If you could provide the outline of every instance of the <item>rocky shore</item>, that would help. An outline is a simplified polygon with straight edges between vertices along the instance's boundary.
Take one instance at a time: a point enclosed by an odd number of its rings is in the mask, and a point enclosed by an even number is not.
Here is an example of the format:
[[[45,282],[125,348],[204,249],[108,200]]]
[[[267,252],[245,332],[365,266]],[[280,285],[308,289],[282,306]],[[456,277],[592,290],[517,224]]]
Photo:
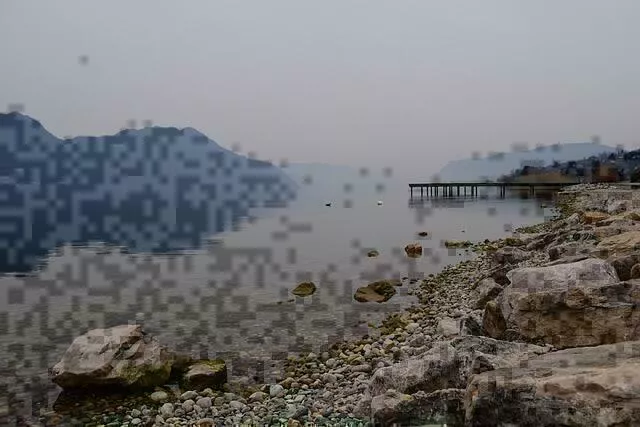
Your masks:
[[[439,274],[425,279],[416,293],[419,303],[403,312],[391,316],[358,341],[339,343],[323,354],[310,353],[288,360],[280,382],[273,384],[240,383],[209,372],[204,379],[173,388],[160,386],[173,374],[167,368],[168,356],[134,326],[120,333],[138,336],[125,347],[104,345],[118,361],[128,354],[144,354],[158,387],[131,404],[101,415],[75,417],[77,425],[132,426],[327,426],[456,425],[477,426],[490,425],[529,426],[580,425],[618,426],[640,424],[640,308],[640,203],[634,192],[603,185],[581,185],[567,188],[559,197],[559,218],[516,231],[510,238],[473,244],[477,258],[447,267]],[[62,385],[85,378],[63,361],[52,370],[53,379]],[[118,365],[128,385],[146,381],[128,366]],[[183,372],[198,361],[181,362]],[[104,369],[97,369],[106,378],[110,374]],[[50,425],[45,415],[39,422]]]

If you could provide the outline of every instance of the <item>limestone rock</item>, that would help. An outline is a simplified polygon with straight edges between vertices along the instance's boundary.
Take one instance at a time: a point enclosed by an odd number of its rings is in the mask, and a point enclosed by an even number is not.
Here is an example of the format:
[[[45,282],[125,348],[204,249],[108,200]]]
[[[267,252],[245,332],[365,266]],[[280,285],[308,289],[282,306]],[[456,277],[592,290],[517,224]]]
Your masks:
[[[474,292],[474,296],[476,299],[475,307],[481,309],[486,305],[486,303],[496,298],[503,289],[493,278],[488,278],[481,281],[476,288]]]
[[[516,247],[508,246],[499,249],[492,254],[493,261],[498,264],[516,264],[527,259],[531,257],[530,253]]]
[[[546,343],[561,348],[598,345],[640,338],[640,311],[636,307],[640,301],[640,281],[620,282],[613,267],[605,261],[597,259],[588,259],[575,263],[549,267],[527,268],[512,271],[512,285],[505,288],[494,304],[487,304],[483,321],[484,329],[489,336],[501,339],[520,338],[530,342]],[[507,336],[510,331],[514,332],[514,336]]]
[[[454,319],[449,317],[445,317],[438,322],[437,331],[439,333],[446,337],[454,336],[458,334],[460,329],[458,321]]]
[[[174,356],[155,339],[143,332],[141,325],[122,325],[105,329],[94,329],[76,338],[57,364],[51,370],[52,381],[64,389],[71,389],[91,387],[113,387],[146,388],[164,384],[170,377]]]
[[[550,260],[553,261],[557,260],[561,258],[569,257],[579,255],[590,255],[593,251],[593,246],[580,242],[573,241],[575,242],[568,242],[556,245],[550,246],[547,251]]]
[[[618,426],[640,424],[640,412],[637,403],[640,398],[640,376],[636,375],[640,368],[640,341],[563,350],[528,359],[526,363],[476,375],[471,380],[465,394],[466,425],[473,426],[495,425],[497,419],[504,425],[535,426],[579,425]]]

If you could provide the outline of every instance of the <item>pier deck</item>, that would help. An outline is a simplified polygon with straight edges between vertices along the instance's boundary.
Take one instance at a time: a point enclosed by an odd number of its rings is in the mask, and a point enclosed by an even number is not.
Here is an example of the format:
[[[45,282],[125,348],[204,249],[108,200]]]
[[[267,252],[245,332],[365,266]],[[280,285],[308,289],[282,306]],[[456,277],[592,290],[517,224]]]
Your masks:
[[[410,183],[409,186],[412,198],[415,192],[420,192],[420,197],[440,197],[471,196],[477,196],[479,188],[495,188],[499,190],[499,194],[502,198],[506,195],[507,189],[528,189],[530,194],[534,195],[537,189],[560,189],[564,187],[579,184],[579,182],[532,182],[528,183],[524,182],[440,182],[434,183]]]

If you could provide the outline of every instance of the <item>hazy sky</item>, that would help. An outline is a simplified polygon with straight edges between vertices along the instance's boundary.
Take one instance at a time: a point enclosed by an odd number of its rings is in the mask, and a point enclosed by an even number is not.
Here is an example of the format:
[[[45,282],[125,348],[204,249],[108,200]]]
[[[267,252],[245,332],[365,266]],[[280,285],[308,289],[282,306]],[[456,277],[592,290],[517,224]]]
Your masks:
[[[243,152],[255,151],[261,159],[336,163],[433,173],[451,158],[470,157],[472,152],[508,150],[513,142],[543,143],[586,141],[598,133],[605,144],[638,147],[640,140],[640,0],[467,0],[308,1],[124,0],[0,0],[0,109],[17,102],[25,105],[25,111],[58,136],[114,134],[131,119],[179,127],[193,126],[226,147],[239,142]],[[84,66],[78,59],[87,54],[90,61]]]

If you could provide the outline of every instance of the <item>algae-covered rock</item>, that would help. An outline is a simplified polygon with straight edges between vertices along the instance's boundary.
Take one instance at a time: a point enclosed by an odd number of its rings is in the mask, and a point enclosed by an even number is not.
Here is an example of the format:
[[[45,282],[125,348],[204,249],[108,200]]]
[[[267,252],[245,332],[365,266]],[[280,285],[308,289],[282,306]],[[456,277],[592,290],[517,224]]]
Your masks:
[[[354,296],[354,299],[359,302],[376,302],[380,303],[388,300],[396,294],[395,284],[393,281],[385,280],[370,283],[366,286],[358,288]]]
[[[293,294],[297,296],[304,297],[312,295],[316,291],[316,287],[314,283],[310,282],[303,282],[298,285],[292,292]]]
[[[191,365],[183,376],[181,385],[184,389],[193,390],[201,390],[207,388],[211,388],[217,390],[222,390],[223,386],[227,380],[227,367],[225,362],[219,358],[212,360],[200,360]]]
[[[465,248],[470,247],[474,244],[472,242],[468,241],[447,240],[446,240],[443,245],[447,248]]]
[[[76,338],[60,360],[51,370],[52,381],[64,389],[76,389],[104,387],[146,388],[164,384],[170,377],[174,356],[154,338],[143,332],[141,325],[122,325],[111,328],[92,330]]]

